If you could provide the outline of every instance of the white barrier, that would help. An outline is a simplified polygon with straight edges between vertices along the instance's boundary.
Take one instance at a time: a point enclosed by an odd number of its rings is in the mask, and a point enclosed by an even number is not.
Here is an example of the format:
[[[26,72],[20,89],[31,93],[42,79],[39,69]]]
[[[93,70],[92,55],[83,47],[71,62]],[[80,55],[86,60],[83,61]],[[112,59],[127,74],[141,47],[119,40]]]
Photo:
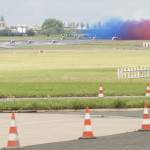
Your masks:
[[[136,67],[121,67],[117,69],[117,73],[118,79],[130,79],[134,78],[132,79],[137,78],[150,78],[150,66],[138,66]]]
[[[143,42],[143,47],[146,48],[150,47],[150,42]]]

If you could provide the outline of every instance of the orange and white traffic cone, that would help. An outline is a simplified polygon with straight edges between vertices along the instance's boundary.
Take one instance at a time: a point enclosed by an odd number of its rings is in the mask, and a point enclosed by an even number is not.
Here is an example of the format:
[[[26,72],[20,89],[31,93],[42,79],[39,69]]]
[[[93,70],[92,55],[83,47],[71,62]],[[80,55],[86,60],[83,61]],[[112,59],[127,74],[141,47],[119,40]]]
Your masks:
[[[19,143],[18,133],[17,130],[15,118],[15,113],[12,113],[11,116],[11,124],[9,130],[9,139],[7,144],[7,148],[18,148],[20,146]]]
[[[103,87],[101,83],[99,89],[98,93],[98,97],[104,97]]]
[[[145,96],[150,97],[150,84],[147,84],[146,91],[146,92]]]
[[[143,116],[142,129],[140,130],[145,131],[150,131],[150,120],[148,108],[148,105],[145,101],[144,104],[144,112]]]
[[[81,139],[95,139],[96,138],[93,134],[92,129],[92,125],[91,127],[92,122],[90,116],[90,109],[87,107],[85,110],[85,115],[84,124],[84,128],[82,137],[78,138]]]

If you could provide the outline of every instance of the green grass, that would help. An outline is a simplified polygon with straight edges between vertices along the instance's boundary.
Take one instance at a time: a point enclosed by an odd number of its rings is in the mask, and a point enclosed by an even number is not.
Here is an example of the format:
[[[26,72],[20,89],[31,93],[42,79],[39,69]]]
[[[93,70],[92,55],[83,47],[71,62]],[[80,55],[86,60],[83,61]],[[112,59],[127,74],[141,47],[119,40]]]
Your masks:
[[[87,49],[81,46],[82,50],[78,49],[76,46],[72,46],[72,50],[71,47],[67,50],[63,48],[58,50],[56,49],[51,50],[51,48],[50,48],[43,53],[40,53],[40,50],[36,49],[34,50],[30,49],[26,50],[1,50],[0,53],[0,70],[22,70],[53,69],[82,69],[93,68],[91,69],[98,68],[111,68],[124,65],[133,65],[150,64],[150,51],[146,50],[115,50],[111,49],[105,50],[100,49],[94,50],[94,47],[90,49]],[[42,50],[44,51],[43,47]]]
[[[141,45],[143,41],[100,41],[91,43],[78,45],[50,46],[46,46],[21,49],[10,49],[8,50],[4,49],[0,50],[0,97],[36,97],[59,96],[97,96],[98,89],[100,81],[102,84],[103,82],[105,95],[109,96],[120,95],[144,95],[145,91],[145,87],[146,83],[150,81],[149,79],[141,79],[119,80],[117,78],[116,70],[117,66],[127,65],[131,65],[150,64],[150,51],[147,49],[143,49]],[[44,51],[44,53],[39,53],[40,49]]]
[[[74,99],[73,101],[72,99],[66,100],[57,100],[59,99],[51,100],[30,100],[14,101],[10,101],[0,102],[0,109],[1,111],[8,110],[50,110],[67,109],[84,109],[85,107],[89,107],[94,109],[105,108],[143,108],[143,102],[146,101],[150,104],[150,102],[149,98],[128,98],[122,99],[116,98],[118,99],[112,98],[113,99],[108,99],[104,98],[106,99],[100,99],[82,100],[78,100]]]
[[[146,83],[150,80],[142,79],[120,80],[117,79],[116,73],[116,69],[75,69],[69,70],[71,69],[67,69],[63,70],[32,70],[14,71],[8,70],[10,71],[0,71],[0,97],[13,97],[11,96],[20,97],[42,97],[53,96],[51,97],[59,96],[57,97],[64,96],[97,96],[100,81],[101,82],[102,82],[104,87],[104,91],[105,95],[109,96],[134,95],[144,95],[145,93],[145,89]]]

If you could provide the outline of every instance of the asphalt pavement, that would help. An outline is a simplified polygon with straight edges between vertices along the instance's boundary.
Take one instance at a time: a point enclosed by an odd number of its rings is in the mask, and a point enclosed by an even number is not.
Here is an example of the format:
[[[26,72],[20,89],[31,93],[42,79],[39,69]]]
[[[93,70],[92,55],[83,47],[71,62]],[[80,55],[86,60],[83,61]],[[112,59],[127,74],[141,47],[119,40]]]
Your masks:
[[[102,112],[97,111],[93,111],[92,114],[93,115],[99,117],[105,117],[105,118],[114,116],[115,117],[120,117],[118,116],[123,117],[129,117],[138,118],[142,118],[143,116],[143,110],[131,111],[119,111],[121,110],[117,111],[118,110],[114,111],[100,111]]]
[[[138,129],[140,129],[142,121],[143,110],[141,109],[125,110],[117,109],[115,110],[93,110],[91,114],[92,119],[93,123],[93,127],[94,135],[98,136],[98,138],[94,140],[77,140],[78,136],[82,135],[82,130],[83,124],[82,124],[84,116],[83,110],[79,111],[60,111],[40,113],[17,113],[16,116],[17,124],[19,132],[19,137],[22,148],[19,149],[24,150],[148,150],[150,143],[150,132],[137,132]],[[4,147],[6,143],[8,134],[9,118],[9,114],[5,113],[0,113],[1,123],[2,121],[1,128],[1,136],[2,134],[1,140],[0,147]]]
[[[16,113],[16,122],[19,135],[19,140],[22,147],[34,145],[43,146],[39,144],[44,144],[45,149],[49,149],[45,143],[53,143],[60,142],[65,145],[69,142],[61,142],[64,141],[68,141],[75,140],[73,143],[75,146],[77,142],[77,146],[76,150],[78,150],[78,143],[75,139],[77,139],[82,135],[83,129],[83,123],[84,115],[83,110],[81,111],[64,111],[41,113]],[[140,115],[141,110],[136,112],[135,111],[122,111],[118,110],[114,111],[106,111],[96,110],[98,111],[93,110],[91,115],[92,121],[92,128],[95,136],[100,137],[100,138],[106,136],[114,135],[124,133],[136,131],[141,128],[142,118],[139,116],[142,116],[142,111]],[[6,113],[0,113],[0,118],[1,124],[0,131],[1,135],[0,146],[1,148],[6,146],[6,143],[8,139],[8,130],[10,123],[10,114]],[[82,143],[79,142],[80,143],[82,148]],[[48,145],[49,148],[49,144]]]
[[[120,110],[115,109],[113,110],[109,110],[105,109],[107,110],[93,110],[91,113],[92,119],[93,117],[96,118],[104,118],[115,117],[119,118],[117,117],[125,117],[138,118],[142,118],[143,116],[143,109],[131,110],[132,111],[128,110],[124,110],[118,109]],[[55,114],[64,114],[79,115],[84,115],[84,114],[83,110],[75,111],[63,111],[59,110],[61,111],[48,111],[44,113]]]
[[[21,148],[21,150],[149,150],[150,148],[150,133],[149,131],[147,132],[135,132],[120,134],[107,136],[96,138],[98,139],[86,140],[76,140],[64,142],[60,142],[48,144],[44,144],[33,146],[32,146]]]
[[[30,40],[18,41],[12,40],[14,41],[12,44],[11,39],[10,41],[0,42],[0,48],[12,48],[26,46],[35,46],[50,45],[71,45],[82,44],[92,42],[92,40]]]

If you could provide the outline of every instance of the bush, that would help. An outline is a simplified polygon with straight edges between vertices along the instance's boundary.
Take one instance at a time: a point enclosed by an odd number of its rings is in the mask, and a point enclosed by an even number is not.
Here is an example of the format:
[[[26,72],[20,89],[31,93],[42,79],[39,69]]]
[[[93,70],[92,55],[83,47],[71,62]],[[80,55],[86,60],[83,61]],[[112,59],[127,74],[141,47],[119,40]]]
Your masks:
[[[27,36],[34,36],[35,34],[35,32],[31,29],[30,29],[26,31]]]

